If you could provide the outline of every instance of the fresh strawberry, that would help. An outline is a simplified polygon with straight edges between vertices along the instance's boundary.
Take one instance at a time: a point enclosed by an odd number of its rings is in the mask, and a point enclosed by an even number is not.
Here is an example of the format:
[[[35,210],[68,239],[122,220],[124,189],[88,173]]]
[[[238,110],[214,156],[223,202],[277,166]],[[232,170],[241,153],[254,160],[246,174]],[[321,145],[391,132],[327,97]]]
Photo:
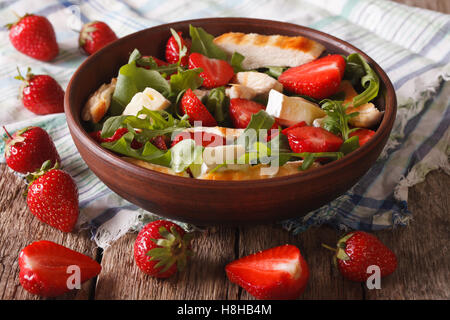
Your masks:
[[[212,147],[226,145],[226,138],[210,132],[200,131],[202,132],[183,132],[179,134],[173,139],[172,143],[172,147],[181,141],[185,139],[191,139],[195,141],[196,145],[207,147]]]
[[[77,187],[71,176],[67,173],[61,170],[57,169],[58,164],[50,169],[50,162],[46,161],[42,166],[40,170],[27,176],[27,179],[32,182],[29,184],[27,196],[27,203],[30,210],[38,219],[47,224],[64,232],[71,232],[78,218],[79,211],[78,194]]]
[[[169,64],[173,64],[178,62],[180,57],[179,52],[180,50],[177,41],[173,35],[172,35],[167,42],[165,54],[166,60]],[[190,41],[182,38],[182,32],[177,32],[181,41],[182,47],[185,46],[187,49],[186,54],[181,60],[181,65],[183,66],[187,66],[188,64],[189,55],[190,51],[191,43]]]
[[[257,299],[268,299],[279,300],[296,299],[302,294],[306,287],[309,277],[309,269],[298,248],[292,245],[283,245],[253,254],[232,262],[227,265],[225,269],[228,277],[230,281],[239,285]]]
[[[359,145],[361,146],[363,145],[370,140],[375,133],[376,132],[368,129],[359,129],[349,134],[349,137],[356,136],[360,137],[359,138]]]
[[[333,152],[338,151],[343,141],[340,137],[337,136],[322,128],[316,127],[306,126],[301,127],[297,127],[287,131],[287,135],[290,147],[292,151],[298,153],[309,152],[313,153],[320,152]]]
[[[12,24],[8,24],[7,26],[9,30],[9,37],[12,44],[18,51],[35,59],[43,61],[49,61],[55,58],[58,54],[59,50],[54,30],[50,22],[46,17],[30,14],[26,14],[25,16],[20,17],[18,21]]]
[[[281,133],[285,135],[287,135],[287,133],[291,130],[295,128],[302,127],[303,127],[307,125],[305,121],[302,121],[298,123],[282,130]]]
[[[309,96],[316,99],[324,99],[336,93],[338,89],[344,73],[346,64],[344,58],[339,54],[327,56],[302,65],[288,69],[279,76],[278,81],[282,83],[284,88],[289,91],[299,94]]]
[[[25,78],[21,75],[18,69],[19,75],[14,78],[22,81],[22,85],[20,88],[20,94],[23,105],[29,110],[36,114],[41,115],[55,113],[60,113],[64,112],[64,91],[58,83],[50,75],[35,75],[31,73],[31,69],[29,67]]]
[[[223,60],[217,59],[212,59],[205,56],[199,53],[192,53],[189,57],[189,69],[202,68],[203,72],[200,73],[200,77],[204,79],[202,86],[206,88],[213,88],[223,86],[227,84],[231,79],[234,75],[234,71],[231,65],[227,62]]]
[[[394,272],[397,266],[397,260],[396,255],[377,238],[373,235],[360,231],[350,232],[338,241],[335,259],[342,275],[346,278],[352,281],[363,282],[372,274],[367,272],[367,268],[372,265],[380,267],[380,276],[384,277]],[[324,245],[327,248],[334,249]]]
[[[38,170],[46,160],[50,160],[52,166],[56,164],[56,162],[60,163],[61,159],[51,138],[46,131],[39,127],[28,127],[16,132],[11,136],[7,131],[5,127],[3,127],[9,138],[6,143],[5,154],[6,164],[13,170],[25,174]]]
[[[91,258],[85,255],[50,241],[41,240],[34,242],[20,251],[19,258],[19,265],[20,269],[19,278],[20,283],[24,289],[31,293],[47,297],[53,297],[61,295],[71,290],[71,286],[76,284],[74,277],[78,270],[73,267],[79,267],[79,282],[80,284],[98,275],[101,270],[101,265]]]
[[[192,237],[192,233],[187,233],[179,226],[167,220],[157,220],[148,224],[139,232],[134,245],[134,258],[138,267],[145,273],[158,278],[168,278],[178,271],[182,271],[186,266],[188,257],[193,253],[190,248],[190,244]]]
[[[101,136],[101,130],[92,132],[89,133],[90,136],[99,143],[112,142],[119,140],[120,138],[128,132],[128,129],[126,128],[118,128],[111,137],[103,138]]]
[[[180,113],[183,114],[188,114],[189,118],[189,122],[193,125],[195,121],[202,121],[201,125],[207,127],[217,126],[217,122],[208,110],[189,87],[184,94],[181,100],[181,104]]]
[[[101,21],[95,21],[84,24],[81,30],[79,37],[79,46],[86,54],[90,55],[94,53],[102,48],[108,44],[118,39],[116,35],[112,29],[105,23]]]
[[[245,99],[238,98],[230,99],[229,114],[235,128],[246,128],[251,120],[251,116],[257,113],[261,110],[265,110],[265,106],[253,101]],[[276,121],[271,129],[277,129],[278,125]]]

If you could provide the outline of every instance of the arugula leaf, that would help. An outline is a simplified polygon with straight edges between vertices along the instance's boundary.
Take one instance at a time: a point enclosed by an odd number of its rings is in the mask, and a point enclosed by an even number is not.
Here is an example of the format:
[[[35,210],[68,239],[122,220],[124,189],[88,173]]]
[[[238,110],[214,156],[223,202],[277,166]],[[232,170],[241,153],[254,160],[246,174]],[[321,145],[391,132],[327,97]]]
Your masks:
[[[261,110],[257,113],[252,115],[250,121],[248,125],[244,131],[237,139],[236,144],[240,144],[244,146],[248,150],[252,146],[254,142],[257,142],[259,138],[265,139],[267,135],[267,131],[274,125],[275,119],[271,116],[264,110]]]
[[[227,54],[219,47],[213,42],[214,36],[208,33],[200,27],[193,27],[191,24],[189,27],[189,32],[192,40],[191,51],[202,54],[210,58],[225,60],[227,59]]]
[[[174,99],[179,96],[179,94],[183,92],[189,88],[194,90],[201,86],[204,80],[198,75],[202,72],[202,68],[194,68],[196,69],[183,70],[179,70],[179,73],[173,74],[170,78],[170,85],[171,89],[170,98]]]
[[[375,72],[361,55],[357,53],[352,53],[347,58],[347,64],[352,66],[353,70],[358,70],[358,74],[361,74],[361,69],[364,70],[364,74],[361,78],[361,85],[365,90],[357,96],[353,98],[353,107],[357,107],[368,102],[373,99],[378,95],[379,89],[379,78]],[[357,68],[354,66],[356,65],[360,66]]]
[[[293,157],[303,158],[303,162],[301,167],[299,169],[303,171],[309,169],[310,167],[313,163],[315,159],[322,158],[330,158],[334,160],[342,159],[341,158],[345,155],[341,152],[323,152],[313,153],[306,152],[302,153],[291,153],[289,154]]]
[[[178,63],[159,66],[156,62],[153,57],[149,56],[145,57],[140,57],[140,58],[136,60],[137,65],[144,67],[147,67],[152,70],[158,71],[160,74],[165,75],[170,75],[178,71],[179,65],[177,64]]]
[[[229,122],[228,110],[229,104],[229,99],[225,93],[225,87],[219,87],[211,90],[205,100],[205,105],[210,113],[211,113],[218,123],[222,126],[226,126]]]
[[[278,77],[288,68],[282,67],[272,66],[268,66],[266,71],[263,72],[265,73],[272,77],[276,79],[278,79]]]
[[[242,67],[242,63],[245,58],[243,55],[237,52],[234,52],[231,58],[231,59],[230,63],[233,68],[234,72],[236,73],[241,72],[246,70]]]
[[[122,127],[122,125],[125,119],[130,116],[124,115],[126,116],[118,116],[110,117],[104,122],[101,133],[101,137],[104,138],[110,137],[115,133],[118,128]]]
[[[170,153],[167,151],[163,151],[154,146],[151,142],[147,142],[142,148],[138,149],[132,149],[131,144],[135,137],[135,133],[130,131],[116,141],[103,143],[102,142],[101,146],[107,149],[120,154],[134,158],[163,166],[170,167]]]
[[[321,101],[322,106],[321,106],[327,115],[323,122],[323,128],[335,134],[340,134],[344,140],[348,139],[350,133],[358,129],[350,129],[348,125],[348,120],[358,114],[358,112],[354,112],[346,115],[346,108],[343,106],[342,101],[336,101],[328,99],[325,99]]]
[[[158,71],[141,68],[136,66],[136,61],[131,61],[131,63],[125,65],[120,68],[116,86],[113,96],[109,115],[117,115],[122,113],[126,106],[137,92],[143,91],[146,87],[150,87],[160,92],[166,97],[170,94],[170,86]]]
[[[135,48],[132,52],[129,57],[128,63],[133,63],[131,62],[138,61],[141,57],[141,55],[138,49]]]
[[[359,137],[357,136],[353,136],[348,139],[344,141],[339,150],[341,152],[345,155],[350,153],[359,148]]]

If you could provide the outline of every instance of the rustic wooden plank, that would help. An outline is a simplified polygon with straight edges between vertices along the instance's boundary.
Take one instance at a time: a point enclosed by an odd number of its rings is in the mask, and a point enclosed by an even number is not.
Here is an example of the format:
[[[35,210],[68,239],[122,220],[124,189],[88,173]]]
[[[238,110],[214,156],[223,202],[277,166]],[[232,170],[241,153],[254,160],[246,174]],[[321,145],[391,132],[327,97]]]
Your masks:
[[[444,13],[450,14],[450,1],[444,0],[393,0],[393,1],[404,4],[408,5],[422,8],[430,10],[438,11]]]
[[[188,300],[199,299],[236,299],[239,291],[227,281],[224,271],[225,264],[235,258],[234,244],[235,232],[233,228],[222,228],[218,231],[210,228],[207,232],[197,233],[193,243],[194,255],[185,271],[168,279],[158,279],[145,275],[135,264],[133,256],[133,246],[137,234],[128,234],[120,239],[104,252],[102,262],[103,269],[98,279],[95,299],[138,299],[167,300],[171,299],[175,300],[184,299]]]
[[[5,164],[0,164],[0,259],[0,300],[19,299],[40,299],[40,297],[30,294],[23,289],[19,282],[19,274],[18,257],[20,250],[34,241],[41,240],[49,240],[83,253],[95,258],[97,251],[92,241],[90,241],[87,232],[66,234],[41,222],[30,213],[27,207],[25,198],[22,193],[27,189],[21,178],[13,174]],[[60,299],[88,299],[93,287],[93,279],[82,285],[80,290],[72,292],[58,298]]]
[[[450,293],[450,254],[449,250],[450,236],[450,176],[437,171],[429,174],[426,181],[409,189],[409,207],[413,214],[413,220],[407,228],[398,228],[392,231],[377,233],[380,239],[396,253],[399,263],[398,268],[394,274],[381,280],[381,290],[365,290],[366,299],[450,299]]]

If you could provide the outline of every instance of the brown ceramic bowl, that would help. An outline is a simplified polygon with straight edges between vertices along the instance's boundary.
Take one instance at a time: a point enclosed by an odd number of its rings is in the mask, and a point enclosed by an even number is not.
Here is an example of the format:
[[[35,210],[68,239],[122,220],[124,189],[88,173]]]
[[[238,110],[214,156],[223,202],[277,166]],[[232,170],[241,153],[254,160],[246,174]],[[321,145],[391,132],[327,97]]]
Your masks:
[[[346,42],[324,33],[294,24],[265,20],[242,18],[210,18],[178,22],[159,26],[140,31],[119,39],[88,58],[75,72],[67,88],[65,98],[65,111],[69,128],[74,141],[82,157],[93,172],[110,188],[119,195],[133,203],[156,214],[169,218],[201,225],[254,223],[267,222],[301,216],[312,210],[317,208],[336,198],[350,188],[364,175],[377,159],[387,140],[394,122],[396,113],[396,101],[394,89],[388,77],[378,64],[361,51]],[[80,117],[81,110],[89,95],[101,85],[117,75],[119,68],[127,62],[130,52],[137,47],[142,54],[164,58],[165,43],[170,36],[169,26],[188,35],[189,24],[201,27],[211,34],[216,35],[231,31],[248,33],[277,34],[293,36],[301,35],[322,43],[327,49],[327,53],[349,54],[355,52],[362,54],[380,77],[381,87],[377,106],[385,111],[384,117],[372,139],[362,147],[341,159],[325,165],[318,169],[289,176],[253,181],[217,181],[199,180],[169,175],[142,168],[124,161],[118,156],[99,146],[83,128]]]

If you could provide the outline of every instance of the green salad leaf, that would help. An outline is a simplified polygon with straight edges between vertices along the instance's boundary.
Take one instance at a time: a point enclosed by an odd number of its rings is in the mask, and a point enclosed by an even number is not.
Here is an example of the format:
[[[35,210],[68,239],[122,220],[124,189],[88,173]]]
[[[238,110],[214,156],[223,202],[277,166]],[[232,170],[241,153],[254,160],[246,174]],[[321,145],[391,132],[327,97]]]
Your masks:
[[[242,67],[242,63],[245,58],[246,57],[237,52],[234,52],[231,58],[231,59],[230,63],[233,68],[234,72],[236,73],[244,71],[247,71]]]
[[[276,79],[278,79],[278,77],[288,68],[283,67],[273,66],[268,66],[264,72],[265,73],[272,77]]]
[[[170,98],[178,100],[178,99],[183,92],[189,88],[194,90],[201,86],[204,80],[199,76],[202,71],[202,68],[194,68],[196,69],[183,70],[179,70],[178,73],[174,74],[170,77],[170,88],[171,86]]]
[[[224,126],[230,125],[229,117],[228,113],[229,103],[229,99],[225,93],[225,87],[219,87],[212,89],[205,99],[204,103],[208,110],[213,116],[215,118],[219,125]]]
[[[112,99],[111,106],[109,112],[110,115],[117,115],[122,113],[126,106],[131,100],[136,93],[141,92],[147,87],[151,87],[167,97],[170,92],[170,86],[158,71],[141,68],[136,66],[136,60],[134,60],[120,68],[116,86]],[[138,56],[134,55],[134,59]]]
[[[375,72],[361,55],[357,53],[352,53],[347,58],[347,67],[350,68],[349,72],[353,72],[359,76],[361,74],[361,85],[365,90],[357,96],[353,98],[353,107],[357,107],[370,101],[375,98],[378,94],[379,90],[379,78]],[[363,69],[364,73],[362,76],[362,71]]]
[[[335,134],[340,134],[344,140],[348,139],[350,133],[357,130],[358,128],[350,129],[348,125],[348,120],[354,116],[358,115],[358,112],[354,112],[346,115],[346,107],[344,107],[342,101],[336,101],[328,99],[321,100],[321,106],[327,115],[323,122],[323,128]]]
[[[265,141],[268,131],[273,125],[276,120],[265,111],[263,109],[257,113],[252,115],[250,121],[248,125],[244,131],[237,139],[236,144],[240,144],[244,146],[248,150],[256,142],[261,138]]]
[[[195,141],[191,139],[184,139],[178,143],[170,149],[171,155],[171,161],[170,165],[172,169],[176,172],[180,172],[184,171],[189,168],[194,171],[198,172],[202,163],[202,159],[203,147],[196,145]]]
[[[350,153],[359,148],[359,137],[357,136],[353,136],[344,141],[339,150],[341,152],[345,155]]]
[[[193,27],[191,24],[189,27],[189,31],[191,39],[192,39],[191,52],[201,53],[209,58],[221,59],[222,60],[227,60],[227,55],[225,51],[224,51],[213,42],[214,36],[206,32],[203,28],[199,27]]]
[[[139,149],[135,149],[131,147],[131,144],[134,139],[136,134],[130,131],[116,141],[103,143],[102,142],[101,146],[116,153],[126,156],[156,164],[168,167],[170,167],[171,161],[170,151],[164,151],[159,149],[151,143],[152,142],[147,141],[144,146]]]

